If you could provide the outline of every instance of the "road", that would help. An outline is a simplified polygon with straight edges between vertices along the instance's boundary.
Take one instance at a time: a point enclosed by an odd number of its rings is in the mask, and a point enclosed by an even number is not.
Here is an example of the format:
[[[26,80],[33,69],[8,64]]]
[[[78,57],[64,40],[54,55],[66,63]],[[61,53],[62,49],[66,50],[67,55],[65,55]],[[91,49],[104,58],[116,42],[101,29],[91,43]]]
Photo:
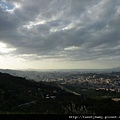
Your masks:
[[[61,89],[67,91],[65,92],[69,92],[75,95],[81,96],[79,95],[82,95],[74,91],[72,91],[68,89],[61,85],[58,85]]]

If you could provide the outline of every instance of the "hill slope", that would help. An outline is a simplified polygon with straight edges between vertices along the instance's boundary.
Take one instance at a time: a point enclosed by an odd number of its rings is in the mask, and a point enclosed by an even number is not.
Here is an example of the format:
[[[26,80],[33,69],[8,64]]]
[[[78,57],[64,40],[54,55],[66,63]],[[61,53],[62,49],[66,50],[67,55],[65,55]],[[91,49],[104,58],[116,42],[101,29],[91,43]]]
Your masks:
[[[56,84],[52,83],[37,82],[33,81],[26,80],[26,79],[21,77],[17,77],[4,73],[0,73],[0,113],[39,113],[61,113],[62,111],[62,105],[64,101],[64,99],[70,98],[72,98],[74,95],[59,88]]]

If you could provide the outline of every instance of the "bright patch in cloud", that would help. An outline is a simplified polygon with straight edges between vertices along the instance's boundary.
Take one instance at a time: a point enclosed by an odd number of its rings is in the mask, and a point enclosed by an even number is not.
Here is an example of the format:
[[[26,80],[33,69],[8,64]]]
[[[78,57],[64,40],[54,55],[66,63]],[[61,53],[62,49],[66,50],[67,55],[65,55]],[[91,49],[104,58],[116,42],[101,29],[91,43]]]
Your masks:
[[[0,43],[0,53],[8,53],[12,52],[16,50],[16,48],[8,48],[6,44],[1,42]]]
[[[76,46],[71,46],[63,49],[66,50],[72,50],[70,51],[78,50],[81,48]]]
[[[28,29],[31,29],[35,26],[45,24],[47,22],[44,20],[40,20],[38,21],[30,22],[26,25],[24,25],[22,26]]]

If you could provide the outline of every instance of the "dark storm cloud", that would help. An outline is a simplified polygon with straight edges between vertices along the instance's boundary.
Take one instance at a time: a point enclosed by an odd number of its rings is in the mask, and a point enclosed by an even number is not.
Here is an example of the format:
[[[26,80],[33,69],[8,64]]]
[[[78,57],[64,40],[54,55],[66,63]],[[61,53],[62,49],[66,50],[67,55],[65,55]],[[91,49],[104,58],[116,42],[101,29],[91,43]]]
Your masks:
[[[35,59],[57,59],[76,60],[78,61],[83,60],[106,59],[110,57],[119,57],[120,55],[118,51],[120,50],[120,9],[120,1],[118,0],[59,0],[18,0],[20,1],[12,0],[6,0],[7,3],[12,4],[14,8],[8,11],[4,11],[0,7],[0,42],[4,42],[4,43],[8,44],[8,47],[16,48],[16,51],[12,51],[10,54],[21,56],[27,58],[31,56]]]

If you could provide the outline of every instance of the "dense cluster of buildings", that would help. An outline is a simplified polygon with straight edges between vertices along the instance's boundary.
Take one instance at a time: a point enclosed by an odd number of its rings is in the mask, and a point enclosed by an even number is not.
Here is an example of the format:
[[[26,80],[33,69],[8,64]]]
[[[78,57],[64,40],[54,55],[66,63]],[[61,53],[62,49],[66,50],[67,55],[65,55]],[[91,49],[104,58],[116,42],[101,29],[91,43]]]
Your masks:
[[[98,73],[93,74],[93,73],[91,74],[87,73],[89,74],[85,73],[87,74],[65,74],[57,77],[57,76],[46,77],[43,79],[42,80],[42,81],[49,82],[58,82],[62,84],[80,85],[84,86],[88,86],[92,88],[95,88],[97,90],[103,90],[110,91],[108,90],[113,91],[120,92],[120,75],[119,75],[120,73],[112,74],[114,73],[104,74],[96,74]]]

